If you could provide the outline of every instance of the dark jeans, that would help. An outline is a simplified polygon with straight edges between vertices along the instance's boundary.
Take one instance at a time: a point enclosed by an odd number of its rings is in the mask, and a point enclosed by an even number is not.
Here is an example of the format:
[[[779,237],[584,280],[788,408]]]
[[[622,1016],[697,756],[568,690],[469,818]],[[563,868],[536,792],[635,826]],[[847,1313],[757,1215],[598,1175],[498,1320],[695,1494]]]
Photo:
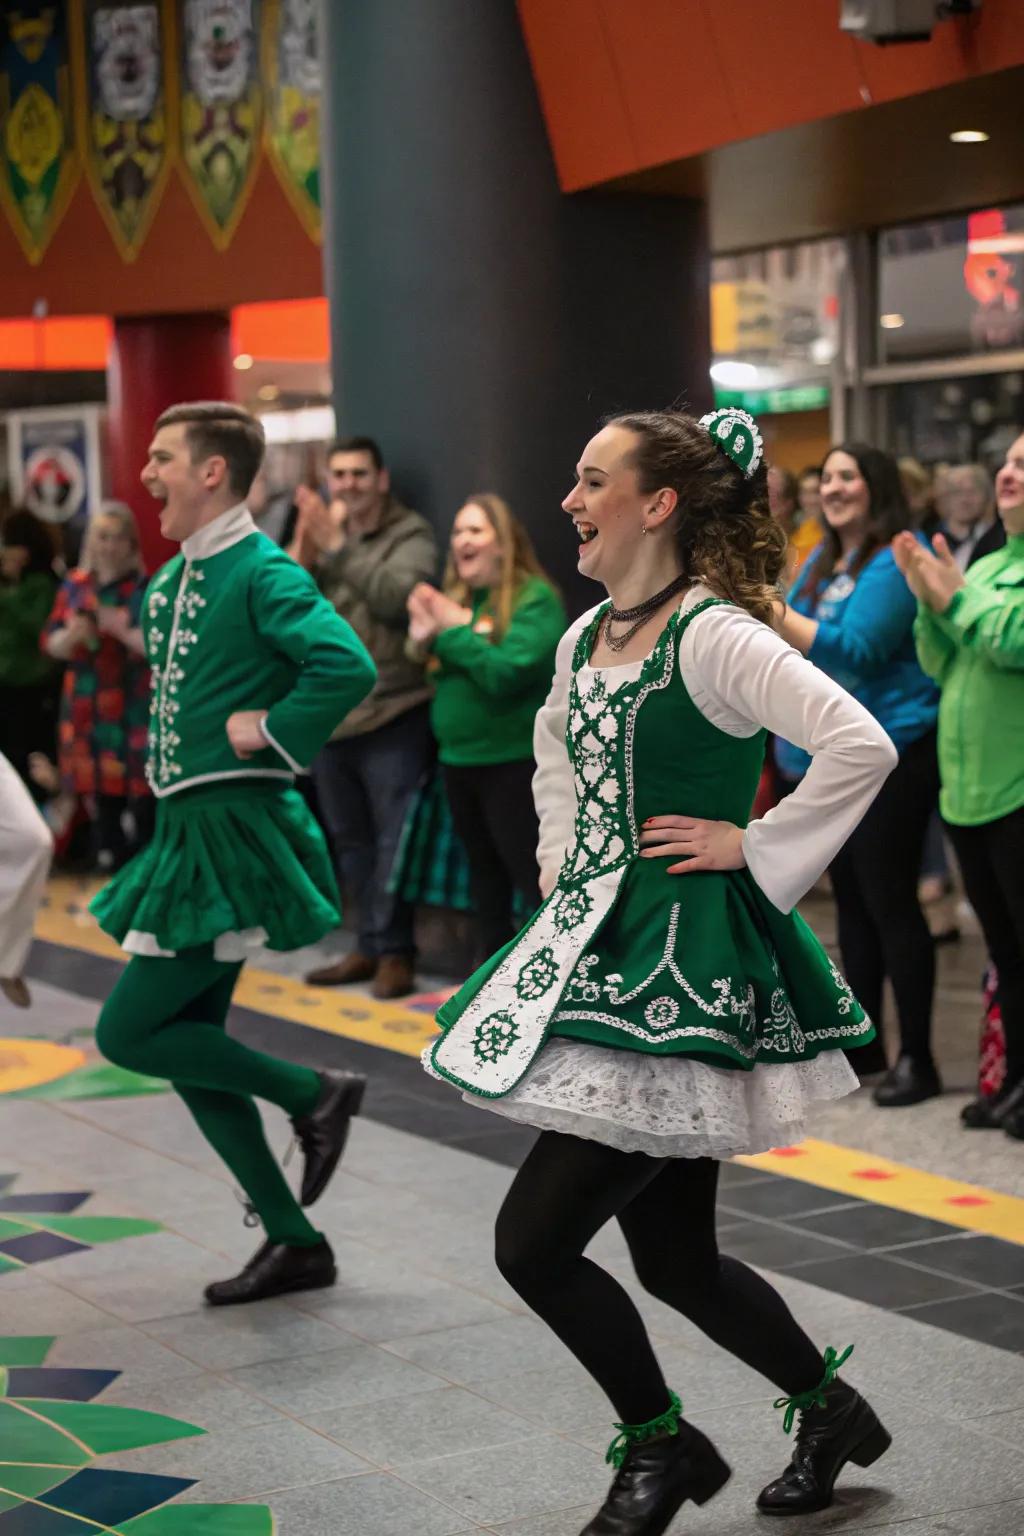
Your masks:
[[[29,779],[28,762],[30,754],[41,751],[52,763],[57,759],[57,683],[48,682],[20,687],[0,683],[0,750],[26,784],[37,801],[43,797]]]
[[[151,796],[125,797],[100,794],[96,798],[96,818],[93,829],[94,850],[97,855],[108,854],[112,857],[112,868],[119,868],[151,840],[155,826],[155,802]],[[124,828],[124,811],[130,812],[133,828],[130,835]]]
[[[838,938],[845,975],[854,994],[881,1031],[883,983],[887,976],[892,984],[898,1017],[901,1053],[929,1062],[935,964],[933,941],[916,893],[928,824],[937,801],[939,782],[934,729],[907,747],[866,814],[832,864],[830,871],[837,908]],[[859,1052],[852,1058],[859,1067],[864,1057]]]
[[[391,954],[413,954],[413,906],[386,889],[404,824],[413,796],[431,764],[434,748],[429,722],[429,705],[417,706],[375,731],[330,743],[316,758],[312,770],[318,802],[334,857],[339,884],[358,909],[358,949],[373,958]]]
[[[445,766],[444,774],[454,827],[467,852],[481,959],[491,956],[514,936],[513,897],[517,891],[533,911],[540,904],[539,871],[536,855],[539,827],[531,786],[536,763],[531,759],[516,762],[466,767]]]
[[[1007,1084],[1024,1079],[1024,806],[1006,816],[977,826],[946,826],[960,865],[966,894],[979,920],[988,951],[998,973],[998,994],[1006,1043]]]

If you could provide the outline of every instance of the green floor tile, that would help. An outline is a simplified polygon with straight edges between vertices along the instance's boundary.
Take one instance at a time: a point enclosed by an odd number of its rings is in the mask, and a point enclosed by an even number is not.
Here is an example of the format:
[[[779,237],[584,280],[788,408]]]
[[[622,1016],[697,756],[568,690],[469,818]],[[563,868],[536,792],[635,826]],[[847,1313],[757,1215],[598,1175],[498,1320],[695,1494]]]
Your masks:
[[[55,1424],[67,1430],[97,1455],[131,1450],[205,1434],[205,1430],[185,1422],[152,1412],[113,1404],[43,1401],[33,1400],[33,1405]]]
[[[0,1216],[0,1241],[21,1236],[33,1230],[34,1227]]]
[[[18,1270],[24,1267],[13,1260],[9,1259],[5,1255],[0,1255],[0,1275],[7,1271]]]
[[[11,1401],[0,1399],[0,1444],[4,1461],[16,1463],[45,1464],[77,1467],[87,1465],[92,1458],[89,1453],[78,1446],[49,1421],[51,1406],[68,1406],[33,1403],[31,1412],[24,1411]]]
[[[134,1236],[152,1234],[162,1230],[161,1224],[139,1218],[34,1214],[27,1218],[51,1231],[89,1245],[100,1244]]]
[[[54,1341],[54,1336],[0,1336],[0,1366],[42,1366]]]
[[[9,1097],[45,1099],[49,1101],[69,1101],[84,1099],[137,1096],[168,1092],[169,1084],[164,1080],[134,1073],[108,1063],[99,1062],[81,1068],[49,1083],[39,1084],[14,1094]]]
[[[177,1504],[169,1504],[124,1523],[116,1529],[125,1536],[272,1536],[274,1525],[270,1509],[265,1506]]]
[[[66,1469],[31,1465],[14,1465],[0,1463],[0,1513],[24,1503],[27,1498],[39,1498],[71,1475]]]

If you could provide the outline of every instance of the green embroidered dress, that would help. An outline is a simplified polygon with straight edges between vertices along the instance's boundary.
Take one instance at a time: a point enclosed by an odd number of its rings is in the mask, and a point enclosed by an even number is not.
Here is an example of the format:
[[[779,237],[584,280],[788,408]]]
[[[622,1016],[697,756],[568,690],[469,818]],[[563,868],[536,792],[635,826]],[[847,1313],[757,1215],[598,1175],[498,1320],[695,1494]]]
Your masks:
[[[639,833],[645,817],[678,813],[747,824],[764,759],[764,730],[753,720],[742,737],[711,721],[690,695],[680,662],[686,631],[714,608],[719,622],[707,630],[721,670],[723,648],[737,644],[736,664],[769,674],[788,670],[822,716],[839,710],[845,732],[861,732],[861,768],[855,806],[842,805],[846,836],[892,764],[884,734],[855,703],[749,616],[697,593],[671,618],[643,665],[593,669],[587,663],[603,609],[575,631],[566,714],[566,746],[575,789],[574,825],[553,891],[517,939],[487,962],[439,1012],[443,1034],[429,1051],[428,1069],[509,1117],[663,1155],[724,1155],[776,1145],[799,1129],[811,1103],[849,1092],[857,1082],[839,1048],[870,1041],[874,1029],[805,921],[768,898],[751,868],[671,877],[668,861],[639,857]],[[765,685],[771,697],[795,692],[788,675]]]
[[[246,507],[229,510],[183,543],[182,551],[155,575],[144,599],[143,624],[152,681],[147,777],[158,804],[155,837],[95,898],[91,908],[102,928],[133,954],[168,955],[213,941],[217,959],[238,960],[259,944],[286,951],[316,941],[340,921],[337,889],[325,840],[293,783],[347,713],[368,694],[376,677],[372,661],[353,631],[317,590],[312,578],[257,529]],[[226,721],[236,711],[264,709],[265,748],[239,760],[226,735]]]

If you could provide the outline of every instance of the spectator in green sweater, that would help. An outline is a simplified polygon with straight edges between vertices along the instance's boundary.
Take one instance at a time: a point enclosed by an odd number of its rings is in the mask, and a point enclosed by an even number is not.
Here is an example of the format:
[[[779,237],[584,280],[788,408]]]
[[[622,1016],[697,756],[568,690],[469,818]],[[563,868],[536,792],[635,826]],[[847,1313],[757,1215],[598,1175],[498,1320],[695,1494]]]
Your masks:
[[[933,553],[905,533],[894,540],[894,555],[920,605],[914,633],[921,665],[941,686],[938,745],[942,786],[939,806],[961,867],[967,895],[977,915],[999,979],[999,997],[1006,1040],[1006,1077],[998,1094],[974,1099],[961,1113],[968,1128],[1002,1128],[1010,1136],[1024,1140],[1024,433],[1013,442],[996,480],[997,507],[1008,537],[1005,546],[961,571],[944,536],[936,534]]]
[[[480,953],[489,956],[514,936],[513,899],[517,892],[531,910],[539,904],[538,823],[532,795],[534,718],[547,695],[553,673],[555,652],[566,625],[564,606],[550,578],[544,573],[526,530],[499,495],[483,494],[471,496],[455,517],[443,592],[421,582],[409,598],[410,642],[430,654],[429,676],[435,688],[431,718],[456,831],[467,850]]]
[[[50,613],[58,583],[54,571],[55,545],[47,525],[27,510],[15,510],[7,514],[0,529],[0,750],[23,780],[29,784],[28,758],[39,750],[51,758],[55,756],[57,668],[40,650],[40,638]]]

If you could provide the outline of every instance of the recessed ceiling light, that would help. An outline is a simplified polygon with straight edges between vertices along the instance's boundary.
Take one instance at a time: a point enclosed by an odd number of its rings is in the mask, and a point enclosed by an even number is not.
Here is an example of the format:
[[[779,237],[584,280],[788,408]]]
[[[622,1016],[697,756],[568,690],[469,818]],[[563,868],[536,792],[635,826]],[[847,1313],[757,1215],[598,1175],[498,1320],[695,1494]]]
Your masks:
[[[252,368],[254,364],[254,359],[250,354],[242,353],[235,356],[233,360],[233,365],[236,370],[242,371],[246,371]]]
[[[982,130],[965,129],[952,132],[949,136],[951,142],[958,144],[970,144],[988,142],[989,134]]]
[[[879,324],[882,328],[889,329],[897,329],[903,327],[905,323],[904,317],[898,313],[888,313],[880,316]]]
[[[710,369],[711,378],[722,387],[739,389],[756,384],[758,380],[758,371],[755,365],[743,361],[726,359],[713,364]]]
[[[279,397],[280,389],[276,384],[268,383],[260,387],[258,391],[258,396],[261,400],[268,401],[274,401]]]

